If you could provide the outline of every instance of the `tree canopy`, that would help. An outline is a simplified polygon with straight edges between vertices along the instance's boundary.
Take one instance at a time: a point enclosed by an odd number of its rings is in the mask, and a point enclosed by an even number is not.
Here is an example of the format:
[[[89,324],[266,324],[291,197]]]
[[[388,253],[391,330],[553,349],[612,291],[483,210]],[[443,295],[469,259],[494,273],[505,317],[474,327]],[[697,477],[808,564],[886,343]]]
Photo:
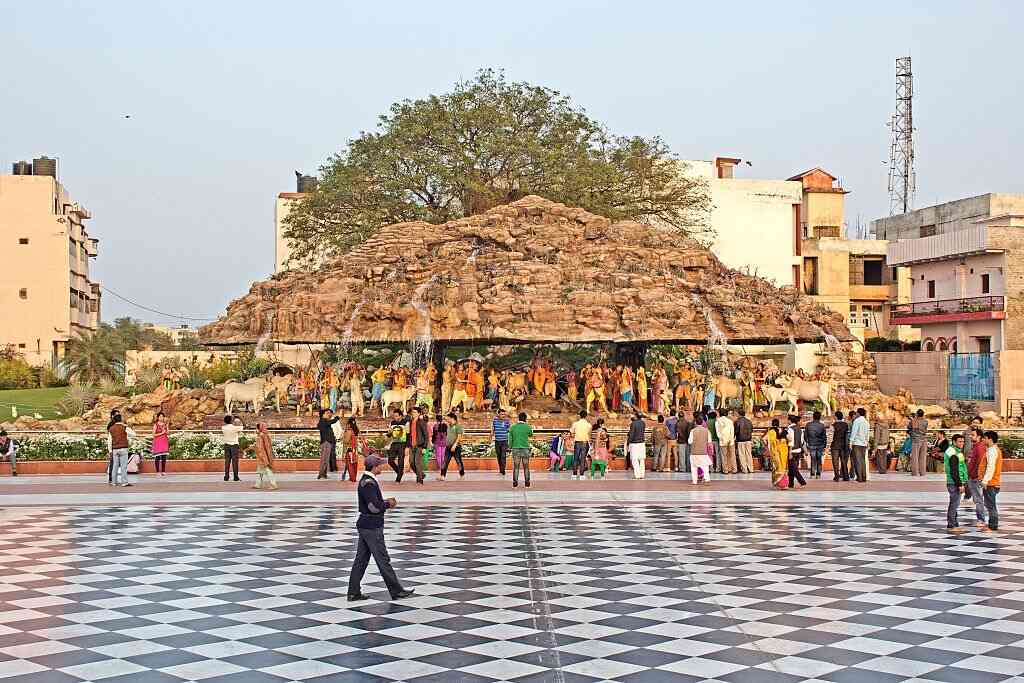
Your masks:
[[[293,249],[293,266],[311,265],[324,256],[339,253],[369,238],[379,227],[398,222],[420,220],[437,223],[472,215],[533,193],[611,218],[658,222],[699,238],[707,231],[706,217],[710,204],[705,181],[684,174],[685,168],[659,137],[615,136],[557,91],[523,82],[508,82],[500,71],[481,70],[473,80],[457,83],[449,93],[395,103],[380,119],[377,132],[362,132],[321,169],[319,188],[295,205],[287,220],[285,235]]]

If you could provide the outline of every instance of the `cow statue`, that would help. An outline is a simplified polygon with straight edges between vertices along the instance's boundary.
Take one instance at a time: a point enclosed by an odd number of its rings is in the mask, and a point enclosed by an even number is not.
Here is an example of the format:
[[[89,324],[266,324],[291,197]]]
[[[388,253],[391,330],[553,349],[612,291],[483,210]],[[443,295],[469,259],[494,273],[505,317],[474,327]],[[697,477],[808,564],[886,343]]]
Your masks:
[[[794,405],[797,400],[806,401],[820,401],[823,407],[823,412],[826,416],[831,414],[831,398],[832,388],[830,383],[820,380],[809,380],[798,377],[781,375],[776,379],[776,384],[786,390],[787,396]]]
[[[249,379],[245,382],[230,381],[223,385],[225,409],[226,413],[231,414],[233,403],[251,403],[254,413],[258,416],[272,385],[263,376]]]
[[[738,380],[719,375],[711,378],[710,381],[711,385],[714,389],[716,407],[723,413],[728,407],[731,400],[741,398],[742,394],[742,385]]]
[[[289,390],[295,378],[292,372],[284,375],[271,374],[269,378],[269,383],[268,392],[273,391],[277,413],[281,413],[282,396],[286,405],[288,405],[289,395]]]
[[[389,409],[392,404],[399,404],[404,413],[408,411],[408,403],[416,396],[417,390],[415,386],[411,386],[398,389],[392,389],[384,391],[380,398],[381,416],[386,417]]]

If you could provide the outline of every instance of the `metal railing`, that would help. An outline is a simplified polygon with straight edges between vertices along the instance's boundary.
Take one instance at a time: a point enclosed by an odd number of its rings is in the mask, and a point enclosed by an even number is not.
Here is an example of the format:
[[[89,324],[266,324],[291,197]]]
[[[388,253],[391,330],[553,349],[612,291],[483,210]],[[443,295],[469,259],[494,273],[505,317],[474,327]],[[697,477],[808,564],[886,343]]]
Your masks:
[[[1005,307],[1005,296],[980,296],[967,298],[930,301],[901,304],[892,307],[890,314],[890,320],[901,318],[909,318],[936,315],[980,312],[1003,311]]]

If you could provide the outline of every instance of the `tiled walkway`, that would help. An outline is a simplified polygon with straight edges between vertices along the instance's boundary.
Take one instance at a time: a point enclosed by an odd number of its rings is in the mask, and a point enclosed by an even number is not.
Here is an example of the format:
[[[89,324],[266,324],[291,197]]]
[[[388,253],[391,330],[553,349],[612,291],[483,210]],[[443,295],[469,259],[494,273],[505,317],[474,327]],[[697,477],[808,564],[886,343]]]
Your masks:
[[[417,596],[391,604],[372,567],[363,588],[374,599],[354,607],[344,599],[351,554],[353,510],[347,506],[208,505],[6,508],[0,517],[0,681],[54,683],[85,680],[124,683],[256,683],[292,681],[441,683],[643,681],[751,683],[945,681],[960,683],[1020,680],[1024,670],[1024,538],[1014,523],[1024,508],[1004,506],[1005,531],[946,535],[940,499],[930,506],[796,505],[587,505],[564,493],[562,504],[538,506],[415,505],[390,513],[387,535],[396,569]]]

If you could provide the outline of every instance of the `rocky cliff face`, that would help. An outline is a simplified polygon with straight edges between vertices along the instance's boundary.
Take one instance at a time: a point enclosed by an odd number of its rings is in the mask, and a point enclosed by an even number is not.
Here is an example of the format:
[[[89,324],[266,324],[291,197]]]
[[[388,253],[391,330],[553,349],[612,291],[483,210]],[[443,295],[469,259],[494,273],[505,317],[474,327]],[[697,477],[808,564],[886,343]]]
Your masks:
[[[764,280],[727,269],[706,249],[669,231],[636,222],[617,222],[532,195],[482,214],[438,225],[416,222],[387,226],[371,239],[315,273],[292,273],[254,284],[247,295],[231,303],[225,317],[199,330],[203,343],[226,344],[266,341],[299,342],[474,341],[478,343],[636,341],[695,343],[719,340],[752,342],[821,340],[827,334],[842,340],[852,339],[840,315],[820,307],[791,288],[779,289]]]

